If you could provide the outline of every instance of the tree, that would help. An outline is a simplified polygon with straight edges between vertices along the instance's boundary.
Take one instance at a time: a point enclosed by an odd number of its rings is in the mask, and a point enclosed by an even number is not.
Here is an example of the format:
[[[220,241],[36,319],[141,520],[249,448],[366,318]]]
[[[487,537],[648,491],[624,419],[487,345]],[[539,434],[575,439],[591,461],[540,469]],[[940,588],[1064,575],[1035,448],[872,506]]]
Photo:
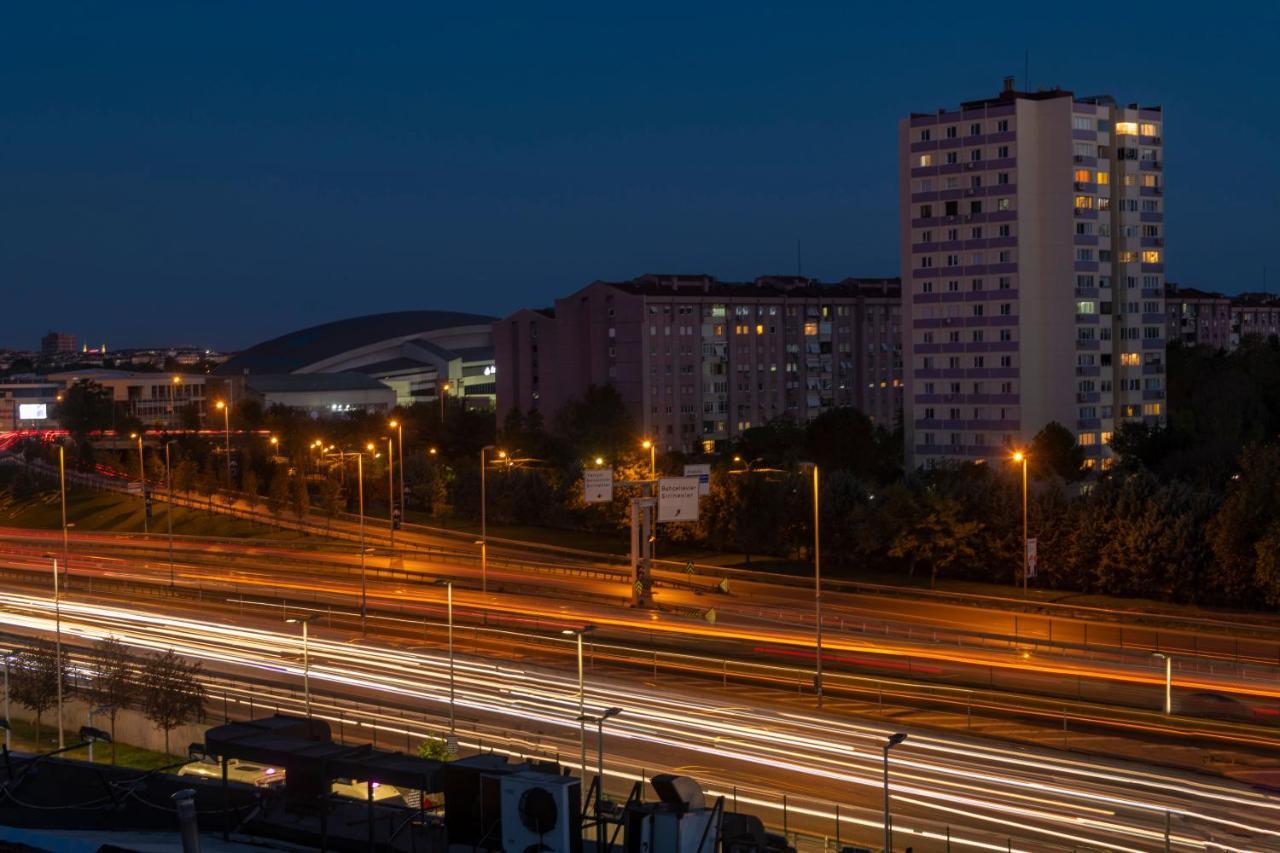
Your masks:
[[[184,455],[173,469],[173,484],[175,490],[189,496],[195,487],[198,471],[194,459]]]
[[[980,522],[962,520],[960,503],[952,499],[930,495],[927,503],[928,513],[912,528],[901,533],[888,551],[891,556],[907,559],[913,575],[916,563],[923,562],[929,565],[931,573],[930,588],[935,587],[938,572],[947,572],[956,564],[972,560],[976,554],[975,542],[983,526]]]
[[[272,513],[278,516],[283,514],[289,503],[290,493],[287,472],[277,465],[272,472],[268,489],[268,504]]]
[[[251,466],[247,466],[245,469],[241,479],[241,488],[248,508],[251,512],[256,509],[260,498],[260,485],[256,471]]]
[[[289,478],[288,485],[288,494],[290,508],[300,521],[305,516],[310,505],[310,498],[305,478],[299,474]]]
[[[166,754],[170,752],[169,743],[170,732],[179,726],[203,719],[206,692],[201,680],[202,670],[200,662],[187,663],[171,649],[163,653],[156,653],[150,656],[143,668],[140,680],[142,699],[141,707],[145,717],[164,731]]]
[[[621,453],[635,449],[639,442],[633,416],[613,385],[590,385],[580,398],[574,399],[565,404],[553,419],[554,432],[576,451],[603,455],[614,459]]]
[[[1085,459],[1083,448],[1079,446],[1072,432],[1057,421],[1049,423],[1037,433],[1032,442],[1029,454],[1030,466],[1037,480],[1056,475],[1066,482],[1071,483],[1082,479],[1085,475],[1084,463]]]
[[[342,485],[339,479],[331,475],[326,477],[321,481],[320,496],[321,507],[326,519],[326,527],[330,527],[332,522],[342,510],[344,498]]]
[[[46,643],[40,643],[18,653],[11,663],[10,682],[10,694],[13,699],[36,715],[36,741],[40,739],[43,714],[57,702],[60,676],[64,697],[69,691],[67,658],[63,655],[60,673],[55,647]]]
[[[138,698],[138,687],[134,672],[134,660],[127,647],[116,638],[109,636],[95,643],[89,661],[92,676],[87,689],[89,700],[92,705],[107,707],[112,739],[112,764],[116,762],[116,720],[119,711],[134,705]]]
[[[218,476],[213,461],[209,458],[201,468],[196,480],[196,487],[199,493],[207,499],[209,512],[213,513],[213,499],[218,490]]]
[[[113,425],[113,402],[110,390],[97,383],[86,380],[78,380],[63,392],[62,399],[57,408],[57,415],[61,423],[72,435],[78,439],[92,432],[110,429]]]
[[[447,762],[453,760],[455,756],[449,752],[447,743],[444,739],[429,737],[419,743],[417,751],[418,757],[441,762]]]

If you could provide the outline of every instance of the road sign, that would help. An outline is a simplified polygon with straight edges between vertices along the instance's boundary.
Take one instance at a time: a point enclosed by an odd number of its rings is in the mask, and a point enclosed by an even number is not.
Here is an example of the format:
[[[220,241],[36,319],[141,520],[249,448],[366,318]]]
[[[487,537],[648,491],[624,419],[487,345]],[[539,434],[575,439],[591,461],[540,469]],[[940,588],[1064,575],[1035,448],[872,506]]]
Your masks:
[[[697,477],[699,480],[699,495],[704,496],[708,495],[710,490],[710,464],[690,464],[684,466],[684,477]]]
[[[606,503],[612,501],[613,495],[613,468],[596,468],[583,470],[584,498],[586,503]]]
[[[696,521],[698,517],[699,497],[699,479],[696,477],[660,478],[658,500],[658,522]]]
[[[1032,578],[1036,577],[1037,571],[1037,538],[1028,538],[1026,541],[1026,561],[1028,578]]]

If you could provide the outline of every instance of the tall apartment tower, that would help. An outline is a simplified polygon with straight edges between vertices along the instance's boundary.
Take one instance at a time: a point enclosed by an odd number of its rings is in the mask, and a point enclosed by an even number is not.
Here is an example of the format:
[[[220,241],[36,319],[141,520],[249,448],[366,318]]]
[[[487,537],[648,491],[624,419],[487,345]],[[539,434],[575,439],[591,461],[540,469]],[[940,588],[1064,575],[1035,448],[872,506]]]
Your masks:
[[[899,122],[901,255],[904,309],[904,422],[907,466],[928,466],[944,460],[994,460],[1027,443],[1050,421],[1072,429],[1091,466],[1108,466],[1112,433],[1123,422],[1162,424],[1166,420],[1163,192],[1163,119],[1160,107],[1121,106],[1107,96],[1079,98],[1064,90],[1019,92],[1008,77],[1000,95],[931,113],[914,113]]]

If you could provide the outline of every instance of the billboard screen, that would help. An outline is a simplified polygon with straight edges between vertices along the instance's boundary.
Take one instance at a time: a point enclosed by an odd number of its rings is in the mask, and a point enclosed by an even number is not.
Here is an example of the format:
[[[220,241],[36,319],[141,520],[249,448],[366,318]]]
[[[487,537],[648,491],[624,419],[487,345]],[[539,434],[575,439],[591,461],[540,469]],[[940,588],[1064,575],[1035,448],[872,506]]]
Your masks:
[[[19,420],[42,420],[47,419],[47,404],[42,403],[38,404],[19,404],[18,409],[18,416]]]

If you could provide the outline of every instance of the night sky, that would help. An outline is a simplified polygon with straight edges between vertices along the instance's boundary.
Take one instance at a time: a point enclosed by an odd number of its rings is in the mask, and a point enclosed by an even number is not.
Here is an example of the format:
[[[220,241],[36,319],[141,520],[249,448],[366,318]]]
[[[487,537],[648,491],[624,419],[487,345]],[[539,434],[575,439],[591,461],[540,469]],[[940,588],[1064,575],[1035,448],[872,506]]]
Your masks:
[[[789,4],[655,5],[642,17],[602,11],[617,4],[560,5],[559,16],[531,16],[533,4],[245,3],[34,3],[4,5],[0,25],[0,347],[33,347],[49,327],[118,347],[186,343],[231,349],[317,322],[385,310],[438,307],[501,314],[524,305],[542,306],[596,278],[625,278],[646,272],[706,272],[727,279],[796,272],[796,242],[801,240],[804,273],[822,278],[897,274],[896,118],[996,93],[1006,73],[1022,78],[1024,47],[1030,50],[1030,83],[1165,106],[1170,280],[1230,292],[1258,288],[1280,225],[1280,87],[1273,45],[1280,23],[1274,4],[1214,4],[1212,19],[1175,11],[1185,4],[1062,6],[1051,4],[842,4],[801,12]],[[1271,290],[1280,290],[1280,262],[1272,261]]]

